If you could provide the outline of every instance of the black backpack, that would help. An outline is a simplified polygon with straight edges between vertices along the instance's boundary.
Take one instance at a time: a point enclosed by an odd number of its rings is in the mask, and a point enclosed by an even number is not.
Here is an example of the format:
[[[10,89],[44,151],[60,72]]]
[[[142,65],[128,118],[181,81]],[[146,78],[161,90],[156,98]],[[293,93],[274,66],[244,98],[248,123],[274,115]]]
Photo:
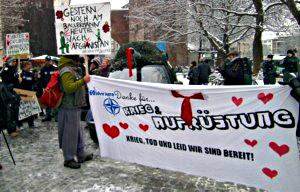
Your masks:
[[[20,96],[18,95],[14,92],[12,87],[10,88],[6,87],[6,85],[2,83],[0,83],[0,112],[1,110],[0,117],[0,131],[6,129],[11,129],[15,127],[16,127],[18,119],[19,108],[20,102]]]

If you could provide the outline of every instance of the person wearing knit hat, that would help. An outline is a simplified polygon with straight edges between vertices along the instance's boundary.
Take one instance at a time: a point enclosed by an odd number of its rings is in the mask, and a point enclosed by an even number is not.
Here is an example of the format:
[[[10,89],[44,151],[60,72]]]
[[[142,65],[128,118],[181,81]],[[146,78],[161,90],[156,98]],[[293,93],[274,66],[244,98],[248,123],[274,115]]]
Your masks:
[[[2,69],[0,74],[3,82],[4,83],[8,86],[8,85],[12,85],[16,88],[17,88],[19,83],[18,80],[18,66],[16,58],[12,57],[7,57],[4,64],[3,69]]]
[[[275,84],[276,82],[276,69],[273,59],[273,55],[269,54],[267,57],[266,61],[263,62],[262,66],[264,78],[263,80],[265,85],[271,84]]]
[[[93,159],[93,153],[87,153],[85,148],[84,135],[83,137],[84,131],[80,125],[80,121],[81,107],[86,106],[86,93],[85,86],[90,80],[89,73],[83,76],[80,68],[79,67],[79,56],[71,56],[65,55],[60,58],[58,67],[60,78],[60,86],[64,94],[61,103],[58,114],[58,129],[59,147],[62,149],[64,158],[64,166],[70,168],[74,169],[78,169],[82,166],[80,164]]]
[[[89,69],[89,74],[91,75],[95,75],[96,71],[97,70],[98,70],[101,63],[101,61],[99,57],[96,57],[92,59]]]
[[[295,55],[294,51],[293,50],[289,50],[287,51],[287,55],[284,59],[283,64],[284,69],[283,72],[283,80],[284,82],[288,82],[294,77],[289,73],[295,73],[298,77],[300,72],[299,60]]]
[[[288,56],[291,57],[295,55],[294,51],[292,50],[288,50],[287,53]]]

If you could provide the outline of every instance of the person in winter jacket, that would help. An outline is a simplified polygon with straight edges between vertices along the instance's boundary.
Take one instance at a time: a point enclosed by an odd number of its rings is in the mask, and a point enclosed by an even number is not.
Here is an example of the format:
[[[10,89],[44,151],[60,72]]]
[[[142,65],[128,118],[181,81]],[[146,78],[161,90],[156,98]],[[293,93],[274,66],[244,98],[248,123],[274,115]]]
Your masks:
[[[31,72],[31,68],[32,66],[30,62],[26,62],[24,67],[21,73],[21,79],[19,81],[19,88],[22,89],[26,90],[33,91],[34,86],[35,82],[35,78],[33,73]],[[35,127],[34,122],[34,116],[31,116],[23,120],[18,122],[19,127],[21,127],[23,121],[27,121],[28,125],[30,128],[34,128]]]
[[[46,62],[43,68],[41,69],[40,74],[40,78],[43,88],[45,89],[47,85],[51,78],[51,77],[55,70],[55,66],[54,68],[53,63],[51,60],[51,58],[50,56],[46,56],[45,61],[46,59]],[[47,107],[46,110],[46,115],[44,119],[42,119],[42,122],[49,121],[51,121],[51,115],[52,111],[51,108]]]
[[[295,73],[297,77],[298,76],[299,76],[300,71],[299,60],[295,55],[294,51],[293,50],[289,50],[287,51],[287,55],[284,59],[283,64],[282,64],[284,68],[283,73],[283,81],[288,83],[293,77],[290,73]]]
[[[231,62],[226,62],[224,65],[223,70],[220,71],[224,78],[224,85],[251,85],[252,83],[252,72],[251,65],[250,61],[246,58],[241,58],[239,57],[239,53],[235,51],[234,51],[227,54],[228,60]]]
[[[275,84],[276,82],[276,69],[275,64],[273,60],[273,55],[268,55],[267,58],[267,60],[263,62],[262,66],[264,78],[263,80],[265,85],[271,84]]]
[[[18,80],[19,77],[17,63],[16,59],[12,57],[8,57],[10,58],[7,58],[5,63],[0,73],[1,78],[3,83],[8,86],[13,86],[14,88],[18,88],[19,83]]]
[[[89,74],[92,75],[96,75],[97,73],[98,70],[99,72],[99,66],[101,63],[101,61],[99,57],[96,57],[92,59],[89,69]]]
[[[17,63],[16,59],[12,57],[7,57],[5,60],[4,66],[0,72],[1,80],[2,78],[2,83],[13,93],[14,93],[13,88],[19,88],[19,78]],[[12,102],[12,105],[14,109],[13,117],[13,121],[14,123],[7,127],[7,131],[9,135],[13,138],[19,135],[18,134],[19,129],[17,129],[18,114],[19,110],[20,98],[16,98],[14,102]]]
[[[105,57],[101,65],[100,66],[100,72],[101,70],[100,76],[104,77],[108,77],[109,75],[110,60],[110,59],[109,57]]]
[[[192,61],[189,69],[188,76],[189,81],[189,85],[196,85],[198,81],[198,71],[196,65],[197,67],[197,65],[196,61]]]
[[[82,127],[81,129],[80,124],[81,107],[86,106],[85,88],[85,84],[90,81],[90,77],[87,73],[83,78],[82,76],[82,72],[79,66],[79,57],[72,55],[66,55],[61,57],[58,67],[59,72],[60,76],[60,85],[64,94],[63,96],[61,105],[59,109],[58,116],[58,127],[59,147],[62,149],[64,158],[64,166],[69,168],[76,169],[81,167],[80,163],[91,160],[93,158],[93,154],[87,154],[85,150],[85,146]],[[77,162],[75,159],[76,156]]]
[[[197,65],[198,75],[197,84],[200,85],[206,85],[208,84],[208,80],[209,76],[211,73],[211,69],[210,67],[209,62],[210,61],[206,60],[202,63],[199,63],[198,67]]]

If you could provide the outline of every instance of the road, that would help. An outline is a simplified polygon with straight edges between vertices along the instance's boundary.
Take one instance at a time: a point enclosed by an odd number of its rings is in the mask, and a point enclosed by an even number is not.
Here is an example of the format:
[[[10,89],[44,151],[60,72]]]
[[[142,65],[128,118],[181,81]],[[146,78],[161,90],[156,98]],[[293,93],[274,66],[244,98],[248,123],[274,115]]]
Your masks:
[[[95,157],[93,161],[87,162],[82,165],[81,169],[77,170],[68,169],[63,166],[63,160],[62,153],[58,148],[57,127],[55,122],[42,123],[38,118],[35,123],[41,125],[33,130],[26,127],[20,131],[20,135],[17,138],[9,140],[17,165],[13,165],[1,135],[0,161],[4,168],[0,172],[0,192],[7,192],[32,191],[43,192],[60,191],[87,192],[106,191],[104,192],[125,191],[175,191],[184,191],[191,192],[195,191],[204,192],[212,191],[219,192],[235,192],[237,191],[246,192],[265,191],[255,188],[229,182],[219,182],[213,179],[189,175],[182,173],[153,168],[147,167],[140,165],[118,161],[106,158],[100,158],[98,146],[89,139],[87,129],[85,134],[87,146],[89,151],[94,153]],[[298,143],[300,146],[300,141],[298,138]],[[82,126],[85,126],[83,121]]]

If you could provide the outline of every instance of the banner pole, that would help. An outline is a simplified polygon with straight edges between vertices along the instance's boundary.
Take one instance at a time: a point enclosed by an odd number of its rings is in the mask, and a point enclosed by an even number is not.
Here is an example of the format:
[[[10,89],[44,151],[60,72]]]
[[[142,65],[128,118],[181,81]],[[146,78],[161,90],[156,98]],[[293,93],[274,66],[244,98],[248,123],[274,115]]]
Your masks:
[[[20,56],[19,55],[17,56],[18,62],[18,70],[19,78],[21,78],[21,69]]]
[[[84,60],[85,70],[85,74],[88,75],[89,74],[88,63],[89,59],[88,61],[88,56],[86,55],[84,55]]]
[[[6,144],[9,151],[9,153],[11,157],[14,164],[15,166],[16,164],[14,158],[8,143],[4,133],[2,129],[1,131]]]

